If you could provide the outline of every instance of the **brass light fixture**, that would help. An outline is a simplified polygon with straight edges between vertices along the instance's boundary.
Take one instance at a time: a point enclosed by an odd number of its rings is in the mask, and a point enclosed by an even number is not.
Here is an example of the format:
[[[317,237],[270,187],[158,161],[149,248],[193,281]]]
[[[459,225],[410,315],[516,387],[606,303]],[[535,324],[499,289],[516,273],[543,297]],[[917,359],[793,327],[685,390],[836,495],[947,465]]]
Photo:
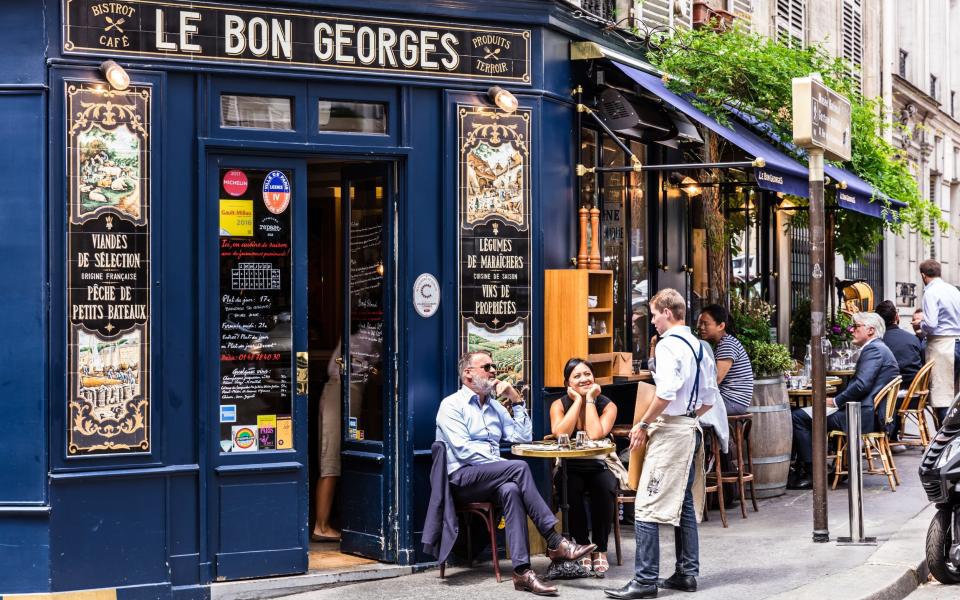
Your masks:
[[[128,73],[116,62],[112,60],[106,60],[100,66],[100,70],[107,81],[113,89],[120,91],[126,90],[130,84],[130,78]]]
[[[509,91],[499,86],[493,86],[488,89],[488,95],[497,107],[507,113],[512,113],[516,111],[519,106],[518,99]]]

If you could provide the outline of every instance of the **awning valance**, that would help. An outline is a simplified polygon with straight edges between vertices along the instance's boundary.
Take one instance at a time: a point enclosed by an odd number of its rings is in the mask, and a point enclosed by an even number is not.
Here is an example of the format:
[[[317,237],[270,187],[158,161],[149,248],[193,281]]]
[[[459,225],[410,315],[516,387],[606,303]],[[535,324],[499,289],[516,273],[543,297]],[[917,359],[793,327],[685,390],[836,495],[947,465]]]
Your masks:
[[[691,101],[669,90],[659,77],[614,61],[613,64],[647,91],[741,149],[753,158],[762,158],[766,163],[764,167],[754,169],[754,176],[758,187],[776,192],[781,192],[799,196],[807,196],[809,188],[807,168],[782,153],[769,143],[763,140],[744,126],[732,121],[729,126],[722,124],[693,105]]]
[[[753,158],[762,158],[766,164],[763,168],[754,168],[754,177],[758,187],[775,192],[781,192],[801,197],[809,197],[809,176],[807,167],[779,150],[771,140],[765,139],[746,126],[732,119],[728,125],[722,124],[696,107],[690,100],[669,90],[661,78],[652,74],[615,61],[610,61],[620,70],[647,91],[736,146]],[[890,202],[891,209],[896,210],[904,206],[902,202],[889,198],[877,191],[867,182],[850,172],[828,164],[825,167],[825,174],[838,184],[837,195],[838,207],[878,218],[882,217],[884,199]]]

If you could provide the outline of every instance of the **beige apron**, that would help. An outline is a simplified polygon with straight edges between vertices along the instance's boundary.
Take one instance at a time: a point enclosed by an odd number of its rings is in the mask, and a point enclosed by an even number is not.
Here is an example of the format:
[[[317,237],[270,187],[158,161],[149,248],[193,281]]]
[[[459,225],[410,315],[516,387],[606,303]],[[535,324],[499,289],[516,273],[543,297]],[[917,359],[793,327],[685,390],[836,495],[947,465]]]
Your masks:
[[[635,519],[639,521],[679,526],[683,501],[696,442],[696,434],[699,429],[698,419],[682,416],[662,416],[652,423],[648,431],[649,438],[635,500]],[[703,501],[705,494],[705,481],[703,465],[703,447],[701,443],[695,463],[696,469],[692,490],[698,521],[702,519]]]
[[[926,355],[928,361],[932,360],[934,364],[931,372],[929,405],[936,408],[949,408],[952,404],[955,395],[954,380],[954,364],[956,336],[928,335]]]

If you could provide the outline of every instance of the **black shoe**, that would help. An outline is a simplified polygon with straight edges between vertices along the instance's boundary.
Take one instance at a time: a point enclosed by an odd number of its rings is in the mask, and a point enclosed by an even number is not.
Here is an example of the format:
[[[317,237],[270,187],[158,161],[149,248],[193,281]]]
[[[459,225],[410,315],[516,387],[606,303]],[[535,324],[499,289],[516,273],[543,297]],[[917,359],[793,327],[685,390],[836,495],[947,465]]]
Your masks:
[[[807,490],[812,489],[812,480],[810,476],[804,474],[804,476],[793,481],[788,481],[787,485],[787,489],[796,490]]]
[[[675,573],[668,578],[658,581],[658,587],[683,591],[688,592],[693,592],[697,591],[697,581],[694,576],[684,575],[677,573]]]
[[[608,597],[620,600],[628,600],[652,598],[656,598],[658,593],[658,587],[654,584],[644,584],[639,582],[635,579],[631,579],[626,585],[618,589],[605,589],[604,592]]]

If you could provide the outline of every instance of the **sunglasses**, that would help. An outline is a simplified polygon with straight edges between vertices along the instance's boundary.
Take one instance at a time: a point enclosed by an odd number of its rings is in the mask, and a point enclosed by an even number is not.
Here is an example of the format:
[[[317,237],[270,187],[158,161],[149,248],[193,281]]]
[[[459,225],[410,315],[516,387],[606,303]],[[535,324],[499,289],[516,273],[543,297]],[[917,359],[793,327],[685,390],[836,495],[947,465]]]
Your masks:
[[[481,369],[488,373],[492,371],[498,370],[496,365],[493,363],[487,363],[487,364],[471,367],[477,369]]]

